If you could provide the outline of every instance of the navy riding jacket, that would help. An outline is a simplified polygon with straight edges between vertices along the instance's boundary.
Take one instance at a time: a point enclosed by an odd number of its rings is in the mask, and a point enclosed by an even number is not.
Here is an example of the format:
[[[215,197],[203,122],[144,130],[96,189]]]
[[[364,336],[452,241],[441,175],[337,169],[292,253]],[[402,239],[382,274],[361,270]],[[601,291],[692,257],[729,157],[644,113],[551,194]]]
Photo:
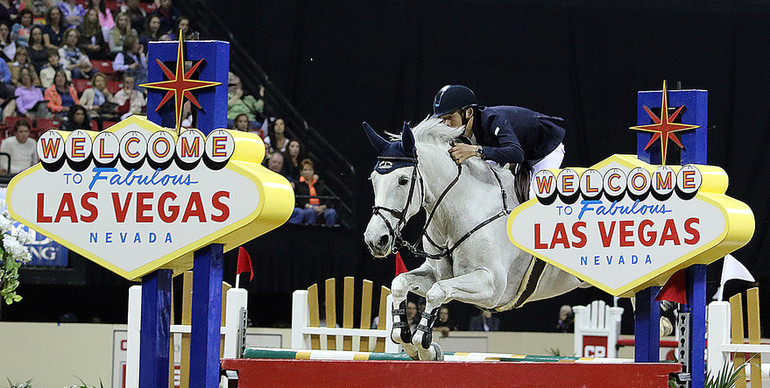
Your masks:
[[[473,132],[477,143],[483,147],[485,159],[489,159],[501,164],[540,160],[557,148],[564,138],[565,130],[555,123],[563,121],[562,118],[549,116],[521,107],[513,106],[494,106],[492,107],[478,107],[478,115],[479,123],[474,125]]]

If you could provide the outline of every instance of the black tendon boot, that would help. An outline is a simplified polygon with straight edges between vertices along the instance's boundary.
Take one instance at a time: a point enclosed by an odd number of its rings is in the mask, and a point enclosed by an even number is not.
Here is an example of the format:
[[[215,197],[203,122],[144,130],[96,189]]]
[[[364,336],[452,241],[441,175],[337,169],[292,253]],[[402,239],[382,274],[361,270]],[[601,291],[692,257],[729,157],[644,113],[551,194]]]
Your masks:
[[[432,310],[430,314],[423,312],[421,318],[427,318],[427,325],[418,324],[417,329],[424,332],[421,343],[423,349],[427,349],[431,346],[432,340],[432,329],[436,319],[440,307],[437,307]]]
[[[399,328],[401,329],[400,336],[403,343],[411,343],[412,335],[409,323],[407,319],[406,308],[406,301],[402,301],[399,306],[399,309],[394,309],[391,315],[400,317],[400,322],[396,322],[394,318],[393,327],[394,329]]]

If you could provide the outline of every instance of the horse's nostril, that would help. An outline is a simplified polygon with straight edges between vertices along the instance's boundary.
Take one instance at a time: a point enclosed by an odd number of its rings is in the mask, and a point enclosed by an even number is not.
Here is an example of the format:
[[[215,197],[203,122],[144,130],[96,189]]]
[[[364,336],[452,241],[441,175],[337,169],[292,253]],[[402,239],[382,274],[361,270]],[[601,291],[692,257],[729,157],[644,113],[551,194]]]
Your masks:
[[[377,245],[379,246],[377,247],[383,247],[387,245],[389,238],[387,235],[383,235],[378,241]]]

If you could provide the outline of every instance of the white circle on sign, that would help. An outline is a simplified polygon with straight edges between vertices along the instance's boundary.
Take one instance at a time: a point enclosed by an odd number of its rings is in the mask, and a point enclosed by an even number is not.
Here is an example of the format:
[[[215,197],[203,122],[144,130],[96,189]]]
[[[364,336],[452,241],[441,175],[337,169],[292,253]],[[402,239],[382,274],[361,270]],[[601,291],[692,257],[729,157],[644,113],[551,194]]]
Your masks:
[[[561,195],[569,197],[574,195],[579,192],[580,188],[580,178],[579,174],[575,171],[571,169],[567,168],[562,170],[559,174],[557,178],[557,189]]]
[[[210,132],[206,140],[205,154],[213,163],[222,163],[227,162],[234,152],[235,146],[234,138],[232,136],[227,130],[218,129]]]
[[[39,138],[37,144],[37,149],[38,157],[43,163],[52,164],[61,160],[65,153],[65,142],[62,136],[57,131],[49,130],[42,134]]]
[[[197,162],[202,158],[206,141],[206,140],[202,133],[198,130],[190,129],[181,133],[176,143],[176,155],[181,162],[187,164],[192,164]]]
[[[116,161],[119,155],[120,145],[120,141],[114,133],[110,132],[100,132],[93,140],[92,152],[95,162],[102,165],[109,165]]]
[[[136,164],[140,164],[144,159],[147,153],[147,140],[141,132],[137,131],[129,131],[120,139],[120,158],[126,163],[131,165]]]
[[[538,198],[544,199],[549,198],[556,192],[556,178],[552,172],[548,170],[540,170],[534,175],[534,179],[531,183],[533,190]]]
[[[640,167],[636,167],[629,172],[627,179],[627,188],[629,192],[633,195],[637,196],[641,196],[645,194],[649,191],[651,183],[651,177],[649,172],[645,169]]]
[[[681,192],[687,195],[694,194],[700,189],[702,182],[702,175],[698,168],[692,165],[685,165],[680,170],[677,175],[676,187]]]
[[[624,171],[618,168],[611,168],[604,174],[603,181],[604,191],[608,197],[619,197],[623,195],[626,189],[627,179]]]
[[[84,130],[75,130],[67,137],[65,144],[65,154],[69,160],[76,163],[85,161],[91,156],[92,148],[92,141],[89,135]]]
[[[582,195],[586,198],[595,198],[601,195],[603,190],[603,178],[600,172],[594,169],[589,169],[584,171],[580,178],[580,191]]]
[[[159,164],[163,164],[172,160],[175,154],[175,140],[172,134],[163,130],[153,132],[148,141],[148,147],[147,154],[149,159],[153,162]]]
[[[673,169],[667,166],[661,166],[653,172],[651,179],[651,187],[654,193],[660,196],[667,196],[675,189],[677,178],[676,174]]]

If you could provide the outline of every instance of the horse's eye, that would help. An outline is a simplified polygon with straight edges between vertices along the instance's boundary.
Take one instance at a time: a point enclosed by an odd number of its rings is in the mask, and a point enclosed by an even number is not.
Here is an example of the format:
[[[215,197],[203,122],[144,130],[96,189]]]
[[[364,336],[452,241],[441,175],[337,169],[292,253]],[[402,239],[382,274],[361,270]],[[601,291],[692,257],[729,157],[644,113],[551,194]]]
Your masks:
[[[406,177],[403,177],[403,176],[399,178],[399,185],[406,185],[409,181],[410,180]]]

